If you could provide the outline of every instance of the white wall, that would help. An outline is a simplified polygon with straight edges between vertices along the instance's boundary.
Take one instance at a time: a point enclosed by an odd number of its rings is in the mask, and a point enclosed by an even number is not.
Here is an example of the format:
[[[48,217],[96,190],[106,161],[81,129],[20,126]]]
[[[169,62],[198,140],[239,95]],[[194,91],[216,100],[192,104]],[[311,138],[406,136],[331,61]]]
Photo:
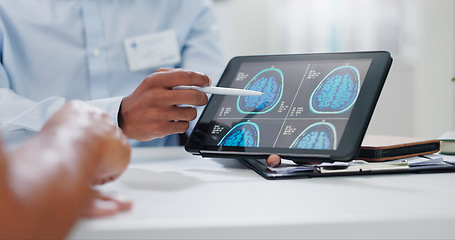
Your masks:
[[[455,129],[455,84],[449,80],[455,76],[455,16],[455,0],[429,0],[407,1],[403,0],[406,7],[411,7],[415,8],[416,15],[409,15],[412,19],[406,23],[411,24],[415,34],[390,32],[390,37],[405,38],[413,46],[407,49],[408,53],[404,59],[403,54],[393,54],[394,62],[380,98],[368,130],[369,134],[379,134],[438,138],[446,130]],[[282,12],[277,13],[278,5],[290,0],[217,0],[214,5],[219,17],[225,49],[226,61],[234,56],[240,55],[281,53],[279,44],[285,44],[276,37],[281,32],[277,20],[276,14],[287,14]],[[414,59],[407,59],[410,55]]]
[[[418,47],[418,55],[416,63],[415,76],[416,81],[413,90],[415,104],[413,110],[413,117],[415,120],[413,124],[413,130],[416,135],[427,137],[439,136],[444,132],[450,129],[455,129],[455,83],[451,82],[451,78],[455,76],[455,58],[455,34],[455,2],[451,0],[442,0],[432,1],[420,0],[419,3],[421,5],[420,16],[417,23],[419,27],[419,35],[417,39]]]
[[[262,13],[269,13],[272,1],[268,0],[220,0],[215,2],[215,10],[217,13],[220,24],[221,32],[226,60],[227,61],[233,57],[241,55],[262,54],[270,52],[269,43],[273,39],[269,37],[270,27],[272,19],[268,17],[264,17]]]

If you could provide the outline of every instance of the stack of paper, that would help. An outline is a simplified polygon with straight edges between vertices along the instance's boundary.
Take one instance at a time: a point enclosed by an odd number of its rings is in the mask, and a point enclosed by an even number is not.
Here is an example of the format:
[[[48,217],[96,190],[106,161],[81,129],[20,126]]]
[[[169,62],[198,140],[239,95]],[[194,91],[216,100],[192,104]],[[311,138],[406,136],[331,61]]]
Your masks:
[[[455,154],[455,130],[451,131],[449,131],[443,134],[439,139],[441,142],[441,148],[440,153],[445,154]]]

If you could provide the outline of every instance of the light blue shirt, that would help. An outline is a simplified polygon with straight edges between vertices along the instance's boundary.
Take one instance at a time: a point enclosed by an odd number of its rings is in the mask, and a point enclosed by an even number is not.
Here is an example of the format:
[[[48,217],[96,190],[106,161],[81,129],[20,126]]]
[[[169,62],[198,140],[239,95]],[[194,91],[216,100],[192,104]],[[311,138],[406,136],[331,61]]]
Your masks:
[[[56,1],[48,0],[32,1],[28,0],[0,1],[0,121],[4,139],[11,145],[20,142],[38,132],[48,118],[69,100],[79,99],[103,109],[108,112],[113,121],[117,123],[117,116],[122,98],[132,93],[144,78],[158,69],[156,68],[133,72],[129,70],[123,41],[127,38],[169,30],[175,31],[182,60],[176,64],[159,67],[186,68],[205,73],[216,83],[225,65],[222,55],[217,23],[209,1],[183,0],[130,0],[126,1],[120,0],[109,1],[81,0]],[[178,136],[174,135],[154,140],[150,144],[157,146],[178,144]]]

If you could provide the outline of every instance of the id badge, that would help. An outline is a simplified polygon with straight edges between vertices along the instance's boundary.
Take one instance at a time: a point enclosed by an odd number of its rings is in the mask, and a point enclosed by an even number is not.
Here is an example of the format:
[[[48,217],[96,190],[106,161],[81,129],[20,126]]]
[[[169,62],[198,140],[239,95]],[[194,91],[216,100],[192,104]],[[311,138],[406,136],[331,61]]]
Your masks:
[[[132,72],[156,68],[167,65],[177,64],[181,59],[176,34],[174,30],[168,30],[156,33],[137,36],[125,39],[124,44],[126,54],[130,71]]]

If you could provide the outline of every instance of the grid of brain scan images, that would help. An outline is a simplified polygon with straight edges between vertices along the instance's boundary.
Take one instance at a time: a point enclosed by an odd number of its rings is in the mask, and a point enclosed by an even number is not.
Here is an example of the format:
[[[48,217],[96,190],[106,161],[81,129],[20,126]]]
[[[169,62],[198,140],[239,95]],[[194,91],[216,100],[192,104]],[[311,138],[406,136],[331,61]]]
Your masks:
[[[291,148],[327,150],[335,150],[341,138],[353,107],[358,97],[362,83],[370,65],[371,59],[356,60],[289,62],[274,63],[266,62],[257,63],[253,62],[242,63],[232,82],[229,87],[253,90],[263,92],[263,96],[224,96],[210,127],[210,137],[207,144],[222,146]]]

